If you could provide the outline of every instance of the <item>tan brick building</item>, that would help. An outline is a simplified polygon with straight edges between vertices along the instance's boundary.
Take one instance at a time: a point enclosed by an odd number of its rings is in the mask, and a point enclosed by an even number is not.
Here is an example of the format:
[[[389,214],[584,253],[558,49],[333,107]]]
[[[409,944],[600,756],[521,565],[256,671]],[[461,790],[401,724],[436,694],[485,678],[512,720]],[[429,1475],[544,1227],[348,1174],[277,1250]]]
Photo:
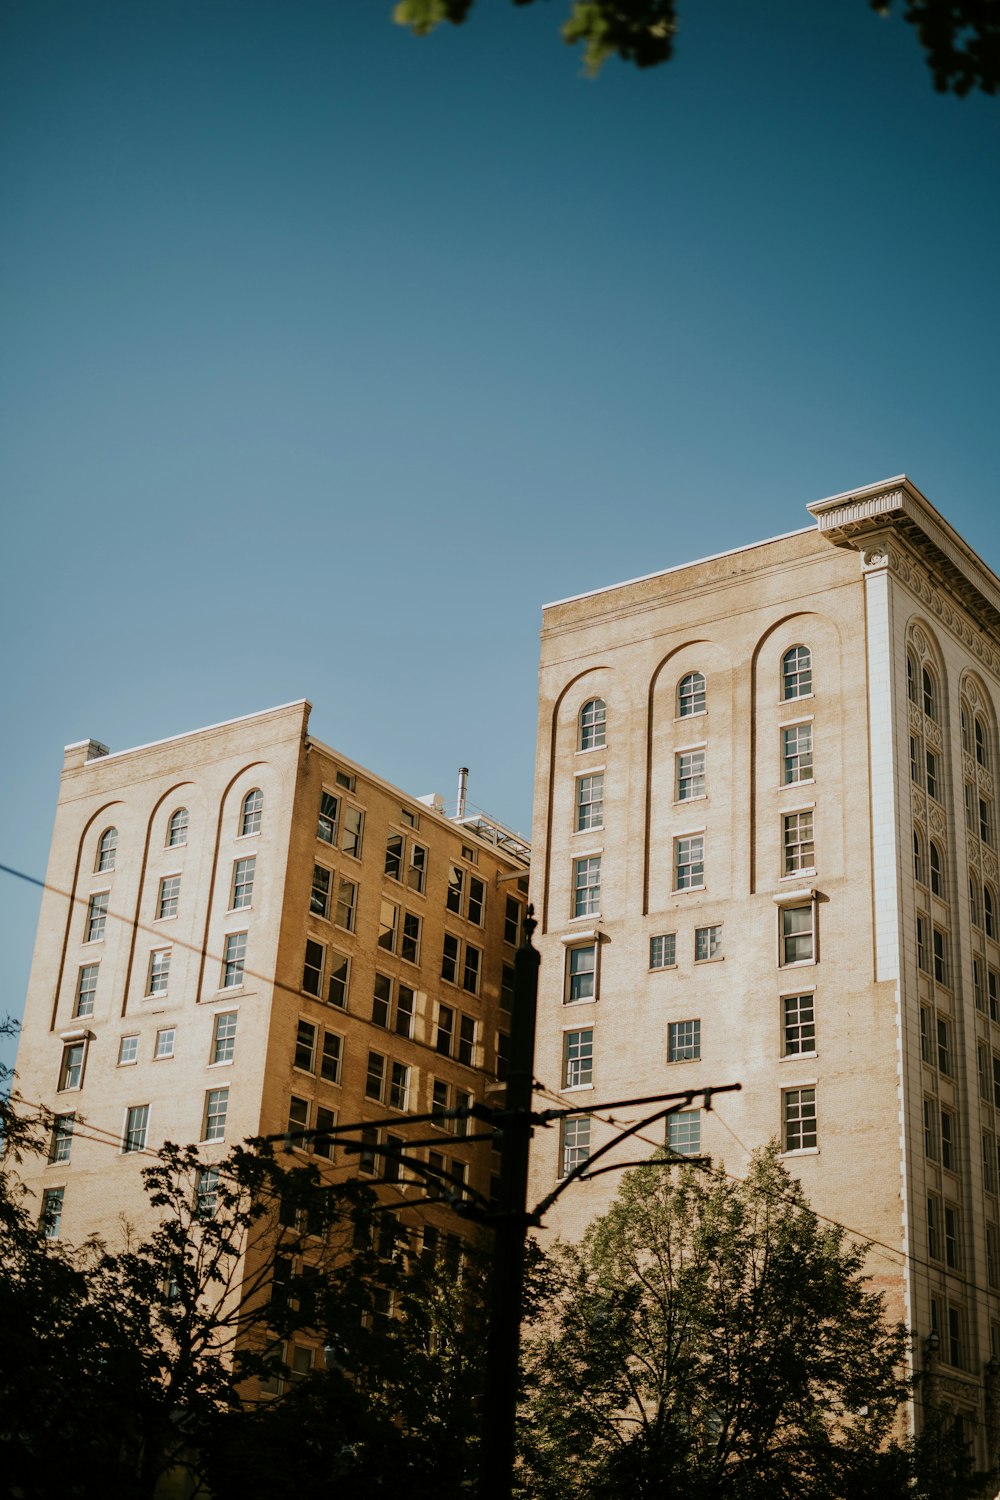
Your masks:
[[[527,845],[487,818],[447,818],[440,798],[416,800],[308,735],[309,703],[300,702],[114,755],[93,740],[67,747],[17,1066],[19,1091],[56,1115],[48,1161],[34,1170],[29,1183],[47,1204],[55,1232],[74,1242],[94,1231],[117,1243],[123,1217],[141,1225],[148,1216],[138,1170],[162,1141],[201,1142],[208,1163],[246,1136],[396,1116],[400,1127],[370,1129],[361,1158],[337,1146],[328,1157],[331,1174],[387,1172],[376,1146],[415,1137],[406,1115],[481,1100],[503,1066],[513,960],[527,887]],[[418,1129],[441,1141],[416,1154],[486,1196],[497,1161],[486,1146],[463,1145],[464,1122]],[[405,1211],[424,1186],[405,1180],[382,1189],[398,1203],[401,1219],[426,1246],[471,1229],[445,1207]]]
[[[905,477],[810,505],[816,524],[808,529],[549,606],[543,616],[533,875],[542,978],[536,1072],[549,1094],[568,1106],[740,1081],[743,1092],[719,1097],[711,1114],[694,1105],[672,1120],[669,1141],[679,1153],[705,1153],[742,1176],[751,1148],[776,1136],[816,1208],[870,1242],[869,1273],[915,1332],[914,1364],[935,1364],[940,1388],[964,1419],[980,1467],[996,1449],[1000,1335],[1000,896],[995,779],[1000,762],[1000,582]],[[536,1133],[532,1202],[615,1132],[601,1115]],[[615,1173],[572,1186],[547,1215],[546,1227],[574,1239],[615,1192]],[[632,1143],[617,1149],[621,1160],[645,1154]]]

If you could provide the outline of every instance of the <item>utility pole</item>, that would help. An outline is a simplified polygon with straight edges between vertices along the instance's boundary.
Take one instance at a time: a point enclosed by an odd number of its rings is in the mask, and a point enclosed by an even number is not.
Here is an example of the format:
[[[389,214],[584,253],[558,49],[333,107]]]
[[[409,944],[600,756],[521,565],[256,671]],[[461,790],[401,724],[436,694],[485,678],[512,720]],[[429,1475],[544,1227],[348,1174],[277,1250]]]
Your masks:
[[[509,1066],[503,1110],[500,1114],[502,1136],[500,1198],[495,1216],[490,1215],[495,1231],[489,1315],[478,1500],[510,1500],[515,1447],[515,1421],[519,1383],[519,1354],[525,1254],[528,1223],[527,1202],[528,1160],[531,1135],[534,1049],[540,955],[530,941],[536,925],[530,904],[524,923],[524,940],[515,955]]]

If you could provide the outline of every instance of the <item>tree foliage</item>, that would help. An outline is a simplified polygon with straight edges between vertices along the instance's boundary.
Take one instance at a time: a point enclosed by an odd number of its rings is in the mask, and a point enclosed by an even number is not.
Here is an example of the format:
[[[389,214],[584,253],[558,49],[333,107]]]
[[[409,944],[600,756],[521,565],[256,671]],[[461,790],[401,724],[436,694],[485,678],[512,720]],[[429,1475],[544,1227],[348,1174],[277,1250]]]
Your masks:
[[[917,30],[936,89],[964,95],[976,88],[993,95],[1000,86],[1000,9],[994,0],[902,0],[904,19]],[[670,60],[678,27],[677,0],[572,0],[570,13],[562,28],[564,41],[583,44],[587,68],[594,73],[610,57],[617,56],[644,69]],[[426,34],[443,22],[464,23],[472,9],[473,0],[397,0],[395,19],[420,34]],[[870,8],[884,15],[889,12],[893,0],[869,0]],[[514,4],[529,5],[534,0],[514,0]]]
[[[841,1230],[821,1225],[772,1148],[755,1155],[745,1183],[732,1184],[721,1174],[655,1164],[627,1174],[614,1206],[592,1226],[580,1247],[562,1246],[553,1261],[557,1283],[549,1317],[529,1342],[525,1457],[527,1492],[541,1500],[608,1500],[620,1496],[715,1500],[889,1497],[908,1493],[911,1454],[891,1437],[906,1387],[901,1375],[907,1337],[904,1328],[886,1326],[880,1297],[865,1287],[862,1252],[846,1244]]]

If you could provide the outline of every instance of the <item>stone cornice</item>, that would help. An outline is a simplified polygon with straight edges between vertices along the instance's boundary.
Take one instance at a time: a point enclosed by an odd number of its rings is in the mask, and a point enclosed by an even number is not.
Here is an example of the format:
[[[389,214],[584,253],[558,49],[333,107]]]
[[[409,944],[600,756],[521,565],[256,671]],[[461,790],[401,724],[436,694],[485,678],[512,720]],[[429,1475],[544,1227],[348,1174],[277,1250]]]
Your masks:
[[[1000,641],[1000,580],[967,544],[904,474],[854,491],[811,503],[807,508],[816,519],[820,533],[837,546],[863,551],[867,542],[894,536],[906,542],[942,588],[961,604],[995,641]]]

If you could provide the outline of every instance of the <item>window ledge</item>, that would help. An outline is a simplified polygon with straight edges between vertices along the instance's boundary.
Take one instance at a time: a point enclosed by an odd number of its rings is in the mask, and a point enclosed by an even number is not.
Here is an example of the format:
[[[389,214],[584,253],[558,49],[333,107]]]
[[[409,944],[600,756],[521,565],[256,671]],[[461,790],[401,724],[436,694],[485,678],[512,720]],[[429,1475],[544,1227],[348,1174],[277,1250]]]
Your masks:
[[[803,778],[793,781],[780,783],[777,789],[780,792],[785,792],[798,787],[813,786],[817,783],[814,777]],[[813,807],[816,804],[808,804]]]
[[[558,941],[563,944],[579,944],[588,941],[592,941],[596,942],[600,940],[602,934],[596,929],[589,930],[579,930],[571,934],[564,934],[559,937]],[[569,919],[572,920],[583,920],[581,919]]]
[[[708,888],[703,884],[675,888],[672,894],[677,895],[683,895],[696,892],[703,892]]]
[[[715,955],[701,959],[694,959],[694,966],[699,967],[715,963],[720,963],[725,961],[725,955]]]
[[[780,1063],[787,1063],[805,1060],[811,1060],[818,1057],[818,1053],[814,1051],[807,1052],[787,1053],[782,1055],[779,1060]]]
[[[685,798],[675,798],[672,805],[674,807],[684,807],[691,803],[708,800],[708,793],[697,794],[697,795]]]
[[[675,972],[678,968],[678,964],[675,963],[667,965],[667,964],[650,967],[648,971],[650,973]]]
[[[565,1086],[559,1091],[563,1094],[573,1094],[585,1092],[593,1092],[595,1086],[591,1083],[583,1084]]]
[[[773,894],[772,898],[775,904],[784,905],[798,902],[805,904],[814,900],[817,894],[816,888],[810,886],[786,890],[782,890]],[[798,876],[809,872],[794,872]]]
[[[692,719],[707,717],[708,712],[707,708],[702,710],[698,710],[688,714],[678,715],[674,715],[673,723],[682,723]]]
[[[576,922],[600,920],[603,914],[599,911],[595,913],[585,913],[568,919],[569,923]],[[575,933],[574,940],[577,936]]]
[[[782,1159],[820,1154],[820,1148],[816,1147],[811,1147],[807,1148],[803,1147],[783,1151],[779,1154]]]
[[[590,825],[586,828],[579,828],[572,831],[571,837],[576,837],[583,834],[591,834],[595,832],[600,832],[605,830],[605,825],[603,823]]]

